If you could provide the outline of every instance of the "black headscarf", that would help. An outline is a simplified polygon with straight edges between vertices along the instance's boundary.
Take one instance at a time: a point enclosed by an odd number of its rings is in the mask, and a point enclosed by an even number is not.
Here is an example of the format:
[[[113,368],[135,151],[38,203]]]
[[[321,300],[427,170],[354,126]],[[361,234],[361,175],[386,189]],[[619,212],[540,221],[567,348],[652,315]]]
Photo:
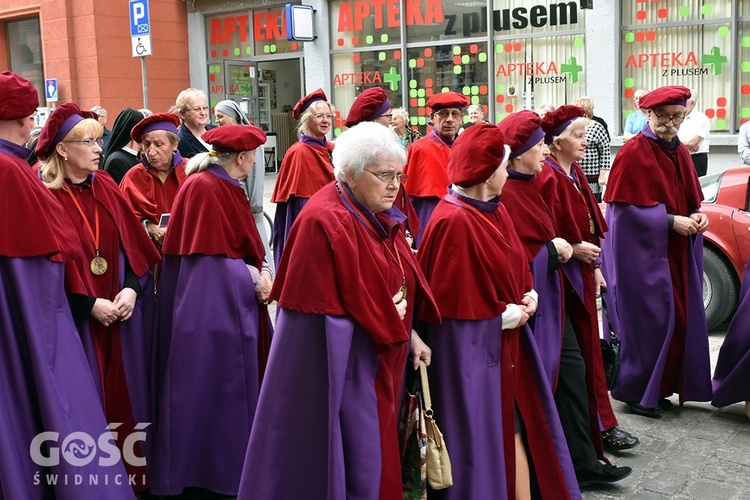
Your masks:
[[[130,133],[133,127],[145,117],[140,111],[129,108],[124,108],[118,115],[115,120],[111,133],[111,138],[104,153],[105,157],[127,145],[131,141]]]

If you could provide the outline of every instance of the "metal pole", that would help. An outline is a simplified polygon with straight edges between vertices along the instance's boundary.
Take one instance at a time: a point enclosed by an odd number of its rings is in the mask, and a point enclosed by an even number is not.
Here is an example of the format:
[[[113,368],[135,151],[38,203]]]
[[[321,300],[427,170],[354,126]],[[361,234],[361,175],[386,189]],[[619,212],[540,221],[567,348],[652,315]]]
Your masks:
[[[146,58],[144,55],[141,59],[142,78],[143,96],[144,108],[149,109],[148,102],[148,92],[147,75],[146,62]]]

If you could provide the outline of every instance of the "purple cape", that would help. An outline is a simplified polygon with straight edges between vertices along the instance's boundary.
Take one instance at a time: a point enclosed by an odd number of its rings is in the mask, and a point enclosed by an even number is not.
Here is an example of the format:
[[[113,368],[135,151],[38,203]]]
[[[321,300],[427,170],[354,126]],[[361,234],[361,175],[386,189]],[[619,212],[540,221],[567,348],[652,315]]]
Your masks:
[[[267,368],[247,451],[238,499],[267,499],[274,498],[319,500],[348,498],[378,500],[381,486],[381,441],[375,380],[381,357],[374,353],[369,339],[363,330],[349,317],[306,313],[280,308]]]
[[[291,227],[302,209],[309,199],[307,198],[301,198],[291,195],[287,202],[277,202],[273,227],[273,236],[274,268],[278,268]]]
[[[433,197],[422,197],[410,196],[410,197],[414,210],[417,214],[421,228],[426,228],[430,218],[441,198]],[[417,248],[425,231],[421,231],[415,239],[414,247]]]
[[[159,287],[159,330],[160,386],[159,417],[156,433],[156,448],[152,492],[159,495],[178,495],[185,487],[199,487],[227,495],[237,495],[242,466],[259,390],[258,343],[259,308],[251,275],[243,260],[195,254],[188,256],[165,255]]]
[[[428,325],[427,341],[433,351],[433,359],[429,370],[431,393],[436,419],[444,435],[451,459],[453,471],[454,485],[444,490],[429,492],[429,497],[437,499],[506,499],[508,490],[506,483],[501,394],[501,336],[510,332],[504,331],[501,335],[502,316],[486,320],[460,320],[443,318],[441,325]],[[537,350],[536,343],[528,328],[523,327],[520,331],[523,347],[533,372],[546,423],[550,431],[570,498],[580,498],[580,492],[555,403]],[[535,464],[538,474],[544,474],[545,462]],[[534,429],[527,426],[526,433],[533,433]],[[536,480],[532,476],[532,490]]]
[[[72,466],[66,456],[79,443],[73,442],[63,449],[64,440],[74,432],[84,432],[97,441],[107,425],[68,304],[64,290],[64,264],[49,261],[46,257],[12,258],[0,257],[0,400],[0,498],[17,499],[130,499],[135,498],[121,461],[112,466],[100,466],[98,458],[104,456],[94,447],[97,457],[86,465]],[[42,455],[49,458],[51,450],[46,446],[60,447],[59,466],[43,467],[31,461],[30,450],[34,437],[43,432],[59,433],[58,437],[40,448]],[[82,478],[81,484],[75,485],[76,474]],[[54,476],[58,485],[49,484]],[[37,471],[39,484],[35,485]],[[99,485],[91,484],[95,478]]]
[[[554,390],[557,383],[562,346],[564,313],[563,308],[562,281],[559,269],[550,269],[548,246],[542,245],[530,266],[535,289],[540,298],[536,313],[530,318],[529,322],[536,340],[536,344],[549,385]]]
[[[733,403],[750,400],[750,346],[750,263],[746,268],[740,296],[740,303],[731,322],[720,351],[713,379],[714,398],[712,404],[717,407],[726,406]]]
[[[609,292],[606,296],[610,320],[619,334],[621,342],[621,367],[617,384],[611,392],[616,399],[624,401],[635,401],[649,407],[656,407],[659,398],[666,397],[660,392],[671,343],[675,335],[675,302],[669,264],[667,214],[663,203],[652,207],[642,207],[619,203],[608,203],[606,214],[610,232],[603,242],[603,258],[607,272]],[[687,329],[679,363],[680,401],[711,401],[712,395],[708,336],[702,298],[702,234],[690,238],[687,247]]]

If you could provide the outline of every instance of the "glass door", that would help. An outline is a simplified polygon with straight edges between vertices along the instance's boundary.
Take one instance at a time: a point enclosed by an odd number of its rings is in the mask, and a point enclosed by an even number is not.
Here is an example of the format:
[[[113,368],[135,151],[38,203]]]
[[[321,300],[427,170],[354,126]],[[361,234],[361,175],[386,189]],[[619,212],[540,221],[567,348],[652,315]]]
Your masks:
[[[257,63],[250,61],[238,61],[224,60],[225,90],[225,94],[226,98],[237,102],[253,124],[260,126],[262,122],[261,117],[262,112],[260,108],[258,77],[258,70]],[[266,110],[266,117],[268,113]]]

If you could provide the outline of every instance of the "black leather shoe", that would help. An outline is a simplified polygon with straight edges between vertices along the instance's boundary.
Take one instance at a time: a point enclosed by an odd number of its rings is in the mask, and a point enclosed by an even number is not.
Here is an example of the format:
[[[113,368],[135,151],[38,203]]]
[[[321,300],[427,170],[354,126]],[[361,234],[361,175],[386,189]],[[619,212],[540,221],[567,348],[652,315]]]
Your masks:
[[[633,401],[626,403],[632,413],[647,417],[656,419],[661,418],[662,409],[659,407],[649,407],[645,406]]]
[[[673,404],[669,399],[663,398],[658,400],[658,404],[659,408],[665,411],[669,411],[673,408]]]
[[[599,483],[613,483],[624,479],[632,473],[632,468],[628,466],[622,466],[618,467],[613,465],[605,464],[601,464],[601,469],[597,471],[585,471],[577,474],[577,479],[580,486],[584,486]]]
[[[602,437],[604,448],[608,451],[612,453],[630,449],[639,444],[639,439],[631,434],[616,427],[615,427],[607,431],[602,432]]]

